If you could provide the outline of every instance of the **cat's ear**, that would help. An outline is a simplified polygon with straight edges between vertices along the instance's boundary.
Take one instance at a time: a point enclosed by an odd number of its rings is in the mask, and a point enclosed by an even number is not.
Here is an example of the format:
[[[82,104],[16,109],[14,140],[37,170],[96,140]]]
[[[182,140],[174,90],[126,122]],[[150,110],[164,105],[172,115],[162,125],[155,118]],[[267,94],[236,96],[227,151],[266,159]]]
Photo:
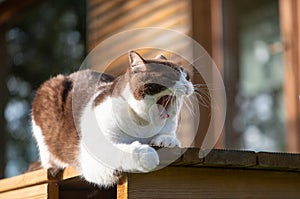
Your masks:
[[[134,51],[130,51],[129,54],[129,59],[130,65],[131,67],[140,66],[145,64],[145,60],[136,52]]]
[[[154,58],[156,59],[167,60],[167,58],[161,54],[159,55],[158,55]]]

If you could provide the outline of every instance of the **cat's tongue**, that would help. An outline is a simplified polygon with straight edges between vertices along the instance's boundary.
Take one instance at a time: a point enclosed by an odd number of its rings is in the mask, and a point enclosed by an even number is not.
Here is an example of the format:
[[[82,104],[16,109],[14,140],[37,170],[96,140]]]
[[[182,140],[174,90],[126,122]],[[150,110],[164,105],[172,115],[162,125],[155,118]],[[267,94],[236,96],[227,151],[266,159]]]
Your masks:
[[[159,115],[160,117],[165,119],[170,117],[166,110],[163,106],[158,104]]]
[[[170,117],[166,110],[168,105],[171,100],[172,97],[167,95],[163,96],[157,101],[158,110],[159,110],[160,117],[165,119]]]

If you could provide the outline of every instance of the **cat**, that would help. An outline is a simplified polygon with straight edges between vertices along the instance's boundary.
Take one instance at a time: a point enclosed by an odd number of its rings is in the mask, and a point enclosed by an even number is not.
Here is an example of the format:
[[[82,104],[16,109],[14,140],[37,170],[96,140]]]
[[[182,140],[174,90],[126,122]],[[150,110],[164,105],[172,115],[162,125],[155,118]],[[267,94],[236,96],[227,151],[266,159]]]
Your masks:
[[[194,89],[188,74],[183,68],[172,62],[162,55],[159,55],[153,59],[145,59],[135,51],[128,52],[130,66],[124,74],[116,78],[110,75],[93,71],[88,69],[78,71],[67,76],[59,75],[50,79],[41,85],[37,91],[32,104],[32,126],[33,134],[37,142],[42,167],[49,169],[55,172],[68,166],[73,166],[80,172],[86,181],[100,186],[107,187],[114,185],[119,179],[121,172],[148,172],[156,168],[159,164],[159,155],[152,146],[169,147],[180,147],[180,142],[176,136],[180,111],[183,102],[183,98],[192,94]],[[94,126],[98,126],[105,137],[115,149],[122,151],[126,155],[114,157],[114,154],[105,154],[113,158],[113,167],[101,162],[91,154],[83,142],[83,136],[89,135],[93,138],[98,133]],[[101,143],[96,143],[96,149],[100,154],[110,153],[101,147]],[[95,120],[91,119],[91,115],[95,116]]]

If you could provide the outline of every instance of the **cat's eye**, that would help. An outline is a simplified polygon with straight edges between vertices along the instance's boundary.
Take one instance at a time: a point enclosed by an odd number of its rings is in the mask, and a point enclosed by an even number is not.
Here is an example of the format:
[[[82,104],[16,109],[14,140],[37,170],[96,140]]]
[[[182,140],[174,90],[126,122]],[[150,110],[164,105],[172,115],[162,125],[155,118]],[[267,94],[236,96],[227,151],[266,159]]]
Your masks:
[[[188,72],[185,72],[186,76],[185,75],[186,80],[190,81],[188,80],[190,80],[190,76]]]

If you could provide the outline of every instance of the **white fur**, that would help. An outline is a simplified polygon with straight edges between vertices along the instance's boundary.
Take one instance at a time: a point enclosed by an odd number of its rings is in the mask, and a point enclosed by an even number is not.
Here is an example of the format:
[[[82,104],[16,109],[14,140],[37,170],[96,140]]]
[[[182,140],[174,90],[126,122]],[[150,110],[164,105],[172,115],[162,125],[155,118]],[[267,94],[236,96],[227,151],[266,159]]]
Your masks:
[[[32,128],[34,136],[38,144],[38,148],[39,150],[41,163],[44,168],[49,168],[51,167],[50,160],[50,153],[47,146],[44,141],[44,138],[42,134],[41,128],[35,124],[34,118],[32,118]]]
[[[58,159],[53,155],[52,155],[48,149],[47,145],[45,143],[41,128],[37,125],[36,124],[33,117],[32,118],[32,128],[34,136],[38,144],[38,149],[39,149],[41,165],[45,168],[53,168],[51,167],[60,168],[64,168],[68,166],[69,165],[65,163]]]
[[[109,186],[115,183],[119,178],[113,174],[117,171],[138,172],[148,172],[154,169],[159,163],[159,158],[155,150],[151,147],[149,145],[143,144],[137,141],[133,142],[135,138],[122,132],[115,121],[114,114],[123,114],[119,112],[112,112],[115,110],[112,106],[112,100],[110,97],[94,109],[92,107],[93,97],[84,109],[82,117],[82,121],[80,126],[82,135],[83,137],[80,146],[80,155],[79,160],[80,166],[80,170],[85,179],[90,182],[105,186]],[[110,159],[113,159],[113,164],[108,163]],[[102,132],[105,138],[101,137],[100,132]],[[91,132],[91,130],[97,131],[98,128],[98,132]]]

